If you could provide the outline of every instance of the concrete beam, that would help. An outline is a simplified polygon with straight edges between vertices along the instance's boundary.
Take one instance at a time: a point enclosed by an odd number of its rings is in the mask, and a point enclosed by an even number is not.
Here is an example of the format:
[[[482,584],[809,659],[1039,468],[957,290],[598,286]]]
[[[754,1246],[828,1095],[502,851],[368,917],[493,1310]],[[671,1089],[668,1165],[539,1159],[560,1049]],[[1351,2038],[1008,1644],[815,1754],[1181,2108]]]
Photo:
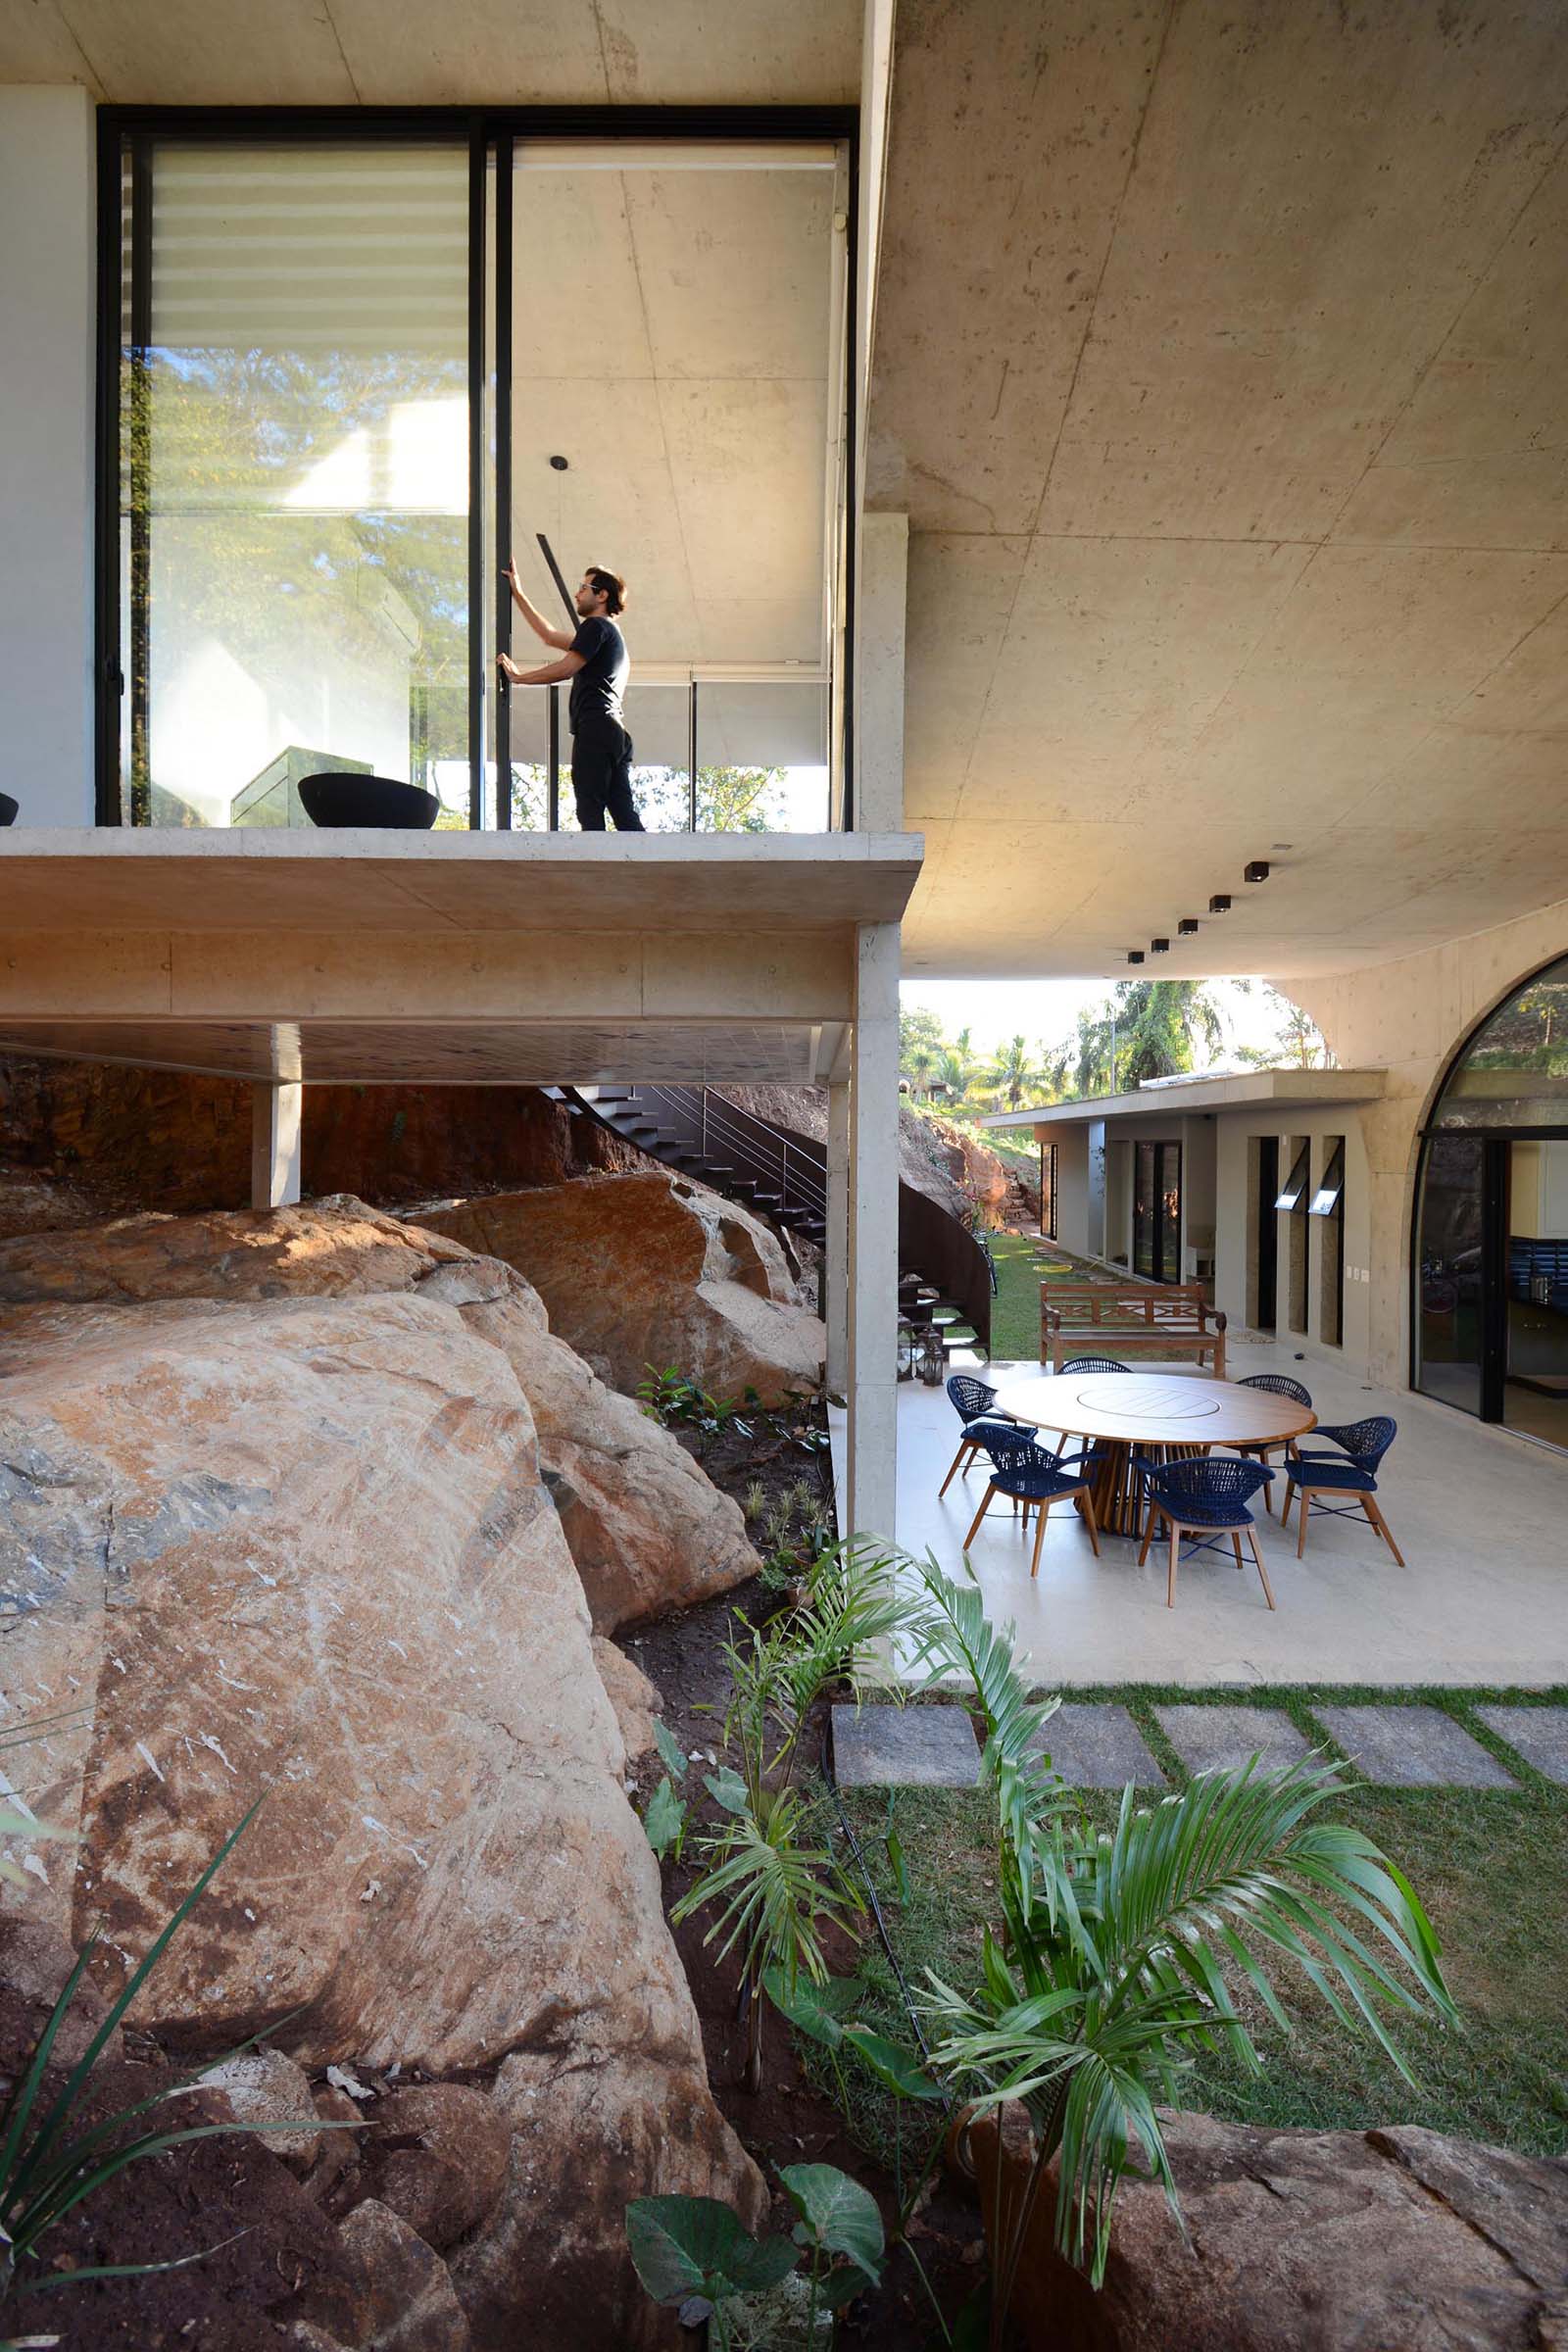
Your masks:
[[[297,1202],[301,1197],[302,1085],[294,1081],[274,1085],[259,1084],[252,1088],[252,1167],[251,1207],[260,1210],[273,1209]]]
[[[862,926],[858,936],[849,1164],[848,1466],[844,1533],[888,1543],[896,1541],[898,1198],[899,1170],[899,927],[889,924]]]

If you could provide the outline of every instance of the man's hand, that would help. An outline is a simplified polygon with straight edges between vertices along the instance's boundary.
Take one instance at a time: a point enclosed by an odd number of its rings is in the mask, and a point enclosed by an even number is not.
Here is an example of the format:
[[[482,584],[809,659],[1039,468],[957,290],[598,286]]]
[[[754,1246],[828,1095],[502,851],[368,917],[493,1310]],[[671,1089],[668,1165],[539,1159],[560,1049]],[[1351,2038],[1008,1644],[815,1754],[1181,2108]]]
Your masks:
[[[509,584],[514,599],[520,605],[525,601],[515,572],[514,562],[510,562],[503,569],[502,576]]]
[[[503,653],[498,656],[498,668],[504,680],[514,683],[521,679],[522,672],[507,654]]]

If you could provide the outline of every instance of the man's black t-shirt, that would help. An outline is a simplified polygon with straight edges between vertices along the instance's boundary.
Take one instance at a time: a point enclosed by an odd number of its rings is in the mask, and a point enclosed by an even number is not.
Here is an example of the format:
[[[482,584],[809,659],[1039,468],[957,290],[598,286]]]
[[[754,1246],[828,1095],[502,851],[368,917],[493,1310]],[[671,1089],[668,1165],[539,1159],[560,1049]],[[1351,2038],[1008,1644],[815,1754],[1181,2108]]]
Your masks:
[[[605,721],[622,725],[622,696],[629,672],[629,659],[622,634],[612,619],[594,615],[580,622],[570,650],[583,658],[583,667],[572,677],[567,723],[573,733]]]

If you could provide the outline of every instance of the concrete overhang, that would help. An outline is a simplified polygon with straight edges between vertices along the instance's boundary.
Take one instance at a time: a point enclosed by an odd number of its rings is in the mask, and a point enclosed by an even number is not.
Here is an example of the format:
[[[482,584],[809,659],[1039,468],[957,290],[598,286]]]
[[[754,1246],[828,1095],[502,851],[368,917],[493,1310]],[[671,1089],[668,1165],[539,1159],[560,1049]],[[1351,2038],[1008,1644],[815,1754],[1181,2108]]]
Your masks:
[[[1083,1099],[986,1116],[979,1124],[987,1128],[1016,1130],[1124,1118],[1178,1117],[1184,1114],[1296,1105],[1315,1108],[1374,1101],[1383,1096],[1387,1074],[1384,1070],[1316,1070],[1281,1069],[1195,1076],[1155,1082],[1127,1094]]]
[[[816,1081],[837,1067],[855,1004],[857,928],[899,920],[920,867],[919,836],[588,836],[244,832],[175,834],[11,831],[0,848],[0,1051],[174,1068],[263,1081],[455,1083]]]

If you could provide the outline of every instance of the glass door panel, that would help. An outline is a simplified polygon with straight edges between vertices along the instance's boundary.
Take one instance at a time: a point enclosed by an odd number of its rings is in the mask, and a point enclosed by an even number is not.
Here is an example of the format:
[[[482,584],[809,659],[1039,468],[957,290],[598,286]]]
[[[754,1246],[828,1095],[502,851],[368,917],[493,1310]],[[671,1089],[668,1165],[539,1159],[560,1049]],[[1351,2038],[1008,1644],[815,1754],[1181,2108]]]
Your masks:
[[[1479,1136],[1434,1136],[1428,1144],[1417,1249],[1419,1267],[1418,1359],[1416,1384],[1423,1393],[1478,1415],[1482,1412],[1484,1208],[1484,1144]]]
[[[1508,1148],[1505,1337],[1504,1421],[1515,1430],[1568,1447],[1568,1136],[1511,1141]]]

